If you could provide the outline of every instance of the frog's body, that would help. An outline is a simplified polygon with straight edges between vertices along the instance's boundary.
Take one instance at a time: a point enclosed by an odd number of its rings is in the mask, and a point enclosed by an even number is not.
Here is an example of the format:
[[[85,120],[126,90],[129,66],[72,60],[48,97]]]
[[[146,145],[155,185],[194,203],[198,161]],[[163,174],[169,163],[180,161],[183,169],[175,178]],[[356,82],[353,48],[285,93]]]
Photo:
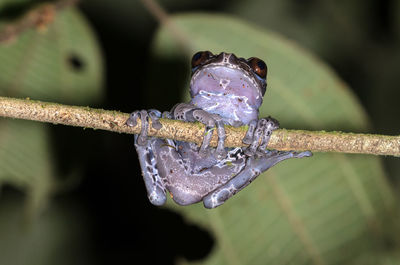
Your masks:
[[[289,158],[310,156],[311,152],[281,152],[265,150],[272,131],[278,127],[278,122],[271,118],[258,119],[258,110],[261,105],[266,86],[266,74],[267,68],[264,62],[257,58],[243,59],[229,53],[214,55],[209,52],[199,52],[194,55],[192,60],[191,99],[189,103],[178,104],[169,112],[164,113],[164,117],[192,122],[199,121],[207,125],[202,145],[199,149],[196,144],[155,138],[147,138],[147,116],[152,117],[154,129],[158,129],[162,126],[157,120],[162,116],[160,112],[155,110],[134,112],[126,123],[131,126],[135,126],[138,116],[144,121],[141,134],[135,136],[135,144],[150,201],[156,205],[163,205],[166,200],[166,190],[169,191],[175,202],[181,205],[189,205],[203,200],[205,207],[210,208],[217,207],[246,186],[260,174],[277,163]],[[251,145],[247,148],[224,148],[225,137],[224,124],[235,126],[249,125],[249,129],[243,142]],[[219,138],[217,148],[208,147],[215,127]]]

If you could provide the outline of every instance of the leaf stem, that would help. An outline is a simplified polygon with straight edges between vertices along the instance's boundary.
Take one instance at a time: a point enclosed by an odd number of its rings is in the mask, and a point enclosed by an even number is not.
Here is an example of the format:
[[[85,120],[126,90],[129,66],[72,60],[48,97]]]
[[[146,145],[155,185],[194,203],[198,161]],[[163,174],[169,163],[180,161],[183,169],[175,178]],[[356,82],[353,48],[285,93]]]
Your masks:
[[[125,123],[129,116],[129,114],[116,111],[112,111],[79,106],[71,106],[48,102],[44,102],[27,99],[18,99],[14,98],[0,97],[0,116],[5,117],[29,120],[104,130],[122,133],[135,134],[139,134],[141,125],[140,118],[136,127],[129,127]],[[281,150],[308,150],[316,152],[334,152],[400,156],[400,136],[393,136],[370,134],[347,133],[336,131],[332,132],[279,129],[273,132],[269,144],[267,148]],[[162,138],[166,138],[201,144],[205,127],[202,123],[192,123],[174,120],[164,119],[160,119],[162,126],[161,130],[156,130],[149,126],[149,135]],[[247,126],[237,127],[225,126],[227,135],[225,142],[225,146],[229,147],[242,146],[247,146],[241,142],[247,130]],[[211,145],[216,147],[217,141],[217,135],[213,134]]]

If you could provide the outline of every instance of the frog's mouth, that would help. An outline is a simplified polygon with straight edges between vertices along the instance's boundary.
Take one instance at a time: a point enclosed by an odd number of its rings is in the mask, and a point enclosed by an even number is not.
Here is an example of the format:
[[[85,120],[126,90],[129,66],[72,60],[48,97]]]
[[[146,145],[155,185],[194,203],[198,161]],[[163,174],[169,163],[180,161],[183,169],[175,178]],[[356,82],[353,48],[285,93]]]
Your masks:
[[[253,75],[242,69],[233,65],[226,64],[222,65],[221,64],[215,65],[211,64],[196,71],[193,75],[191,81],[191,92],[192,98],[202,92],[207,92],[226,95],[230,97],[234,96],[246,101],[253,107],[258,109],[262,102],[262,94],[260,86]]]

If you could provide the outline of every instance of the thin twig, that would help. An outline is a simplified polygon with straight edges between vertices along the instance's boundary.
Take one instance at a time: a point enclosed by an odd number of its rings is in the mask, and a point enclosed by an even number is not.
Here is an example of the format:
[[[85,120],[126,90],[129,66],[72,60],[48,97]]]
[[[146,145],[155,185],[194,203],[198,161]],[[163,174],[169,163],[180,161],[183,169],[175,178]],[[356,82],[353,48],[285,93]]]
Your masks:
[[[122,133],[139,134],[141,124],[139,119],[136,127],[129,127],[125,123],[129,116],[129,114],[116,111],[110,111],[86,107],[62,105],[60,104],[36,101],[28,99],[20,99],[0,97],[0,116],[74,126],[112,131]],[[269,144],[267,148],[281,150],[310,150],[316,152],[331,152],[354,153],[400,156],[400,136],[391,136],[367,134],[360,134],[337,132],[290,130],[280,129],[273,132]],[[148,135],[162,138],[166,138],[201,144],[205,126],[200,123],[191,123],[174,120],[165,119],[161,119],[162,128],[158,131],[150,127]],[[225,142],[225,146],[229,147],[240,146],[247,146],[241,142],[247,130],[246,126],[236,128],[231,126],[225,126],[227,135]],[[216,146],[217,140],[217,134],[213,133],[212,146]]]

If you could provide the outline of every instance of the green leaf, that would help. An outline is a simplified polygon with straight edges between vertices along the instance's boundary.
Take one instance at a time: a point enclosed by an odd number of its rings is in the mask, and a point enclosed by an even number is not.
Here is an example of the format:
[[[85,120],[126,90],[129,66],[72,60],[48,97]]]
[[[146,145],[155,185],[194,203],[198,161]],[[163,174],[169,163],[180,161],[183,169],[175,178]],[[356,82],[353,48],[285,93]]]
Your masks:
[[[388,184],[378,158],[369,156],[315,153],[313,157],[286,161],[263,174],[253,183],[217,209],[207,210],[200,204],[181,208],[169,202],[169,207],[181,213],[189,220],[213,231],[217,244],[204,263],[209,264],[345,264],[364,254],[384,247],[383,238],[396,227],[387,223],[391,211],[396,209],[393,193]],[[255,56],[266,60],[269,69],[267,93],[261,111],[261,116],[271,115],[279,120],[283,128],[367,131],[368,122],[364,111],[357,100],[345,84],[335,75],[331,69],[309,53],[292,42],[272,32],[227,16],[203,14],[176,15],[171,18],[181,37],[179,43],[165,26],[159,30],[154,41],[154,55],[159,58],[182,57],[182,43],[192,54],[199,50],[209,50],[215,53],[226,51],[245,58]],[[185,54],[189,63],[189,55]]]
[[[27,121],[3,120],[0,123],[0,184],[9,184],[28,193],[29,205],[29,212],[32,213],[42,206],[48,196],[54,187],[55,182],[52,176],[53,170],[51,155],[46,126],[37,122]]]
[[[0,44],[0,95],[15,97],[28,97],[36,99],[74,104],[92,104],[98,101],[102,95],[102,79],[103,65],[99,47],[92,31],[82,15],[74,8],[70,7],[55,14],[55,19],[44,32],[40,32],[33,28],[23,32],[13,42]],[[7,183],[27,192],[31,211],[42,206],[55,187],[55,174],[49,142],[48,125],[25,121],[9,120],[0,120],[0,184]],[[0,20],[0,31],[11,21]],[[5,8],[6,4],[0,6]]]
[[[0,219],[0,232],[2,236],[0,242],[1,254],[0,259],[0,263],[10,265],[16,264],[21,265],[46,265],[95,264],[98,259],[94,254],[93,247],[93,242],[90,236],[89,214],[79,202],[66,202],[62,200],[53,201],[44,214],[29,223],[23,222],[24,218],[23,196],[7,194],[1,198],[0,209],[2,216]]]
[[[100,51],[93,33],[84,19],[78,11],[73,8],[69,8],[56,13],[55,21],[42,33],[34,29],[29,29],[18,36],[15,42],[7,43],[0,45],[0,92],[2,96],[25,97],[50,101],[66,102],[76,104],[88,104],[100,99],[102,95],[102,61]],[[0,32],[4,27],[6,23],[0,21]]]

